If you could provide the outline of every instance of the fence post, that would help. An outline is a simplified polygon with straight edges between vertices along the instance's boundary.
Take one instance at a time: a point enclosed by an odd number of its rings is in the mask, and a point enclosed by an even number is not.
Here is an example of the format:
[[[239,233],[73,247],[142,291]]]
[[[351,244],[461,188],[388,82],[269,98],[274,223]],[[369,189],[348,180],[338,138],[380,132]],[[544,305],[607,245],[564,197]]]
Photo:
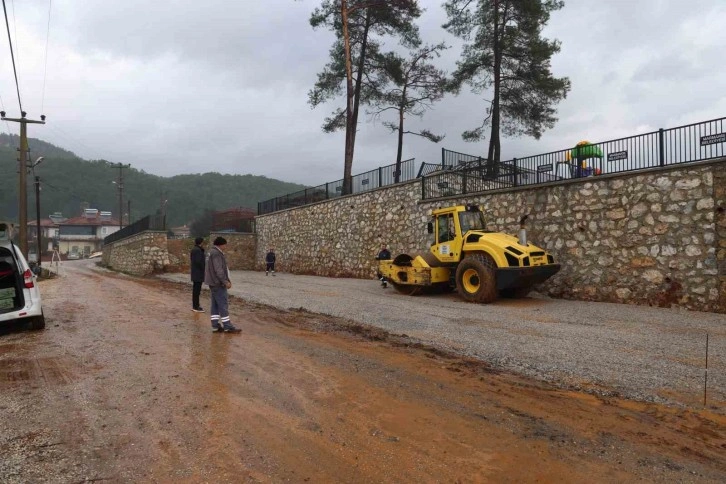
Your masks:
[[[661,167],[665,166],[664,140],[664,129],[660,128],[659,131],[659,151],[660,165]]]
[[[445,148],[442,147],[441,156],[441,160],[442,170],[445,166]]]
[[[382,183],[382,167],[379,167],[378,170],[378,186],[379,188],[383,186]]]
[[[304,189],[304,196],[305,204],[307,204],[309,203],[308,196],[308,188]]]
[[[329,184],[330,183],[326,182],[325,187],[326,199],[329,199]]]
[[[514,177],[513,186],[516,187],[518,186],[518,179],[517,174],[518,168],[517,157],[513,158],[514,173]],[[538,176],[538,180],[537,180],[539,183],[539,173],[536,175]]]
[[[426,176],[422,176],[424,177],[421,177],[421,199],[424,200],[426,199],[426,195],[425,184]]]

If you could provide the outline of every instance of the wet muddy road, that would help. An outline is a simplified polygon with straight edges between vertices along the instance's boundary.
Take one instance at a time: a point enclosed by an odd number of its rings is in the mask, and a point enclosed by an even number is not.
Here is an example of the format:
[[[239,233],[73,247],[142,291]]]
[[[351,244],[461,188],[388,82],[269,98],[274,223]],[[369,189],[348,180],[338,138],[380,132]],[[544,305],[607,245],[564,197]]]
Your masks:
[[[492,372],[480,363],[454,357],[354,323],[301,311],[283,311],[232,299],[232,321],[244,330],[241,335],[211,334],[208,315],[189,311],[189,287],[165,281],[138,279],[91,270],[87,262],[65,263],[62,277],[41,283],[48,326],[44,332],[2,330],[0,337],[0,482],[430,482],[633,481],[723,482],[726,478],[726,421],[723,415],[569,392],[510,374]]]

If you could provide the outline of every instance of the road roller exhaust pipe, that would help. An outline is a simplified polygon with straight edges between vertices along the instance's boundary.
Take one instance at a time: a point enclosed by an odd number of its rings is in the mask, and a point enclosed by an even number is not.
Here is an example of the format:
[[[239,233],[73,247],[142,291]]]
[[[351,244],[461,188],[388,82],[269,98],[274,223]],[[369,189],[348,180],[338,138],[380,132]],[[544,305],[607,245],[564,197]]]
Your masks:
[[[527,246],[527,237],[525,223],[528,217],[528,215],[524,215],[520,220],[520,229],[518,233],[518,243],[523,246]]]

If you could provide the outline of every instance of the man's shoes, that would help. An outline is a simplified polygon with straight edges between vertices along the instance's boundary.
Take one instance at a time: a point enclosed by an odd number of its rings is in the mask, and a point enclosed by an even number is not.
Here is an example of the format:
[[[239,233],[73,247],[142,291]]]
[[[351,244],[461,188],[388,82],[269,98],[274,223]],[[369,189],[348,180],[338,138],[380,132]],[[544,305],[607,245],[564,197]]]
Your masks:
[[[273,272],[272,270],[272,276],[275,276],[276,275],[274,270]]]
[[[266,276],[269,276],[269,272],[267,270],[266,272]]]
[[[203,313],[204,311],[205,310],[201,307],[196,307],[198,308],[192,308],[192,311],[198,313]]]
[[[382,286],[383,288],[387,288],[387,284],[385,281],[383,284],[382,282]]]
[[[217,326],[213,326],[212,328],[212,332],[215,333],[222,333],[224,331],[222,327]]]
[[[241,333],[242,330],[238,328],[234,327],[228,327],[230,328],[225,328],[222,330],[226,333]]]

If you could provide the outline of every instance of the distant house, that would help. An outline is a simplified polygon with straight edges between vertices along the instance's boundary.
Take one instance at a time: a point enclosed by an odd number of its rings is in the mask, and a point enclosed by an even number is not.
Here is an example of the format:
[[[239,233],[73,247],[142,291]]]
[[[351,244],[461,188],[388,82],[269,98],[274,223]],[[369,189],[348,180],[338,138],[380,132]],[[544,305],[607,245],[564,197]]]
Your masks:
[[[100,212],[97,209],[87,208],[80,217],[71,218],[59,223],[58,248],[61,254],[76,253],[86,256],[101,249],[104,238],[120,229],[119,221],[111,217],[111,212],[104,211]]]
[[[47,246],[40,249],[43,251],[52,251],[54,241],[56,241],[59,233],[59,228],[58,223],[49,218],[40,220],[41,241],[45,240],[47,242]],[[34,252],[37,242],[37,225],[36,220],[28,221],[28,227],[27,232],[31,247],[31,252]]]
[[[250,233],[255,232],[254,218],[256,213],[253,209],[241,207],[226,210],[214,212],[212,218],[212,231],[219,232],[246,232]]]
[[[191,228],[186,225],[182,225],[184,226],[174,227],[170,229],[172,233],[174,238],[182,239],[183,238],[189,238],[190,236],[190,229]]]

